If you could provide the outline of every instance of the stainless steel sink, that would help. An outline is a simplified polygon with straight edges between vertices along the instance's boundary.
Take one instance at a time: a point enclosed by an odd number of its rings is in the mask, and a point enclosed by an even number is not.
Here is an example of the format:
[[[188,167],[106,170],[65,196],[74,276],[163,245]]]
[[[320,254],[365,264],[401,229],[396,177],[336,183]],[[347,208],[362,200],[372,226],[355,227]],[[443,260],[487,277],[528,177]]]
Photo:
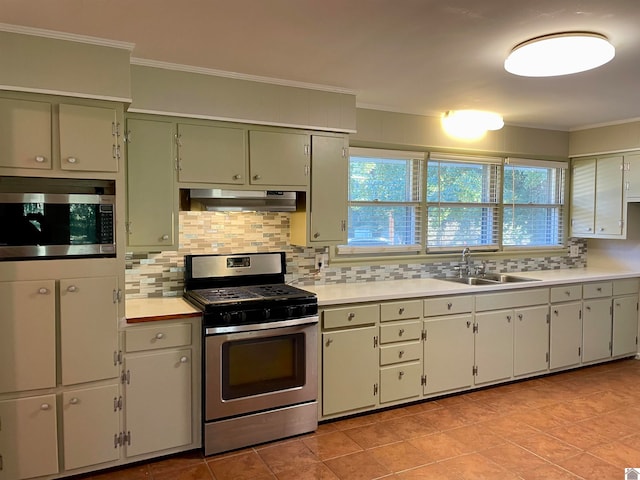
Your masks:
[[[509,283],[539,281],[536,279],[501,273],[486,273],[478,276],[449,277],[439,278],[439,279],[451,282],[469,285],[493,285]]]

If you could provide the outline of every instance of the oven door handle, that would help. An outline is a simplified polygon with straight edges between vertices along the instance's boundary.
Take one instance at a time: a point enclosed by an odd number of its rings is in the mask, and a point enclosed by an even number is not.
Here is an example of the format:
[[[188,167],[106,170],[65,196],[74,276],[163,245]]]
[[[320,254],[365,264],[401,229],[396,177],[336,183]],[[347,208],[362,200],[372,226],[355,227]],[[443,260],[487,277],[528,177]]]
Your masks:
[[[278,321],[244,325],[239,325],[219,327],[209,327],[205,328],[205,335],[214,335],[218,334],[242,332],[265,330],[288,327],[301,326],[317,324],[319,321],[319,316],[314,316]]]

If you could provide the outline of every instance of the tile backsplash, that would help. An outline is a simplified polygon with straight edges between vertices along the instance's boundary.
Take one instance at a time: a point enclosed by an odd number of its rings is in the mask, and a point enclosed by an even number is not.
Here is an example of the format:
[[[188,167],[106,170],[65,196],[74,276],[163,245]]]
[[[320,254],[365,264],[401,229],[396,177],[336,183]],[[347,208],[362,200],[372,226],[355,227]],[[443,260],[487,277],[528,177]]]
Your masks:
[[[139,298],[169,296],[178,296],[182,295],[184,254],[219,253],[223,254],[274,251],[285,251],[287,256],[287,282],[303,286],[307,285],[354,282],[368,282],[382,280],[422,278],[453,274],[458,261],[430,261],[422,263],[402,263],[379,265],[337,266],[329,264],[321,273],[314,269],[315,255],[325,251],[321,248],[306,248],[289,245],[289,213],[209,212],[186,212],[180,212],[179,247],[178,251],[128,253],[126,264],[126,298]],[[486,260],[478,252],[474,261],[484,260],[488,271],[511,272],[586,267],[586,241],[578,239],[569,239],[569,244],[578,245],[579,255],[573,258],[568,255],[518,258],[510,259],[504,257]]]

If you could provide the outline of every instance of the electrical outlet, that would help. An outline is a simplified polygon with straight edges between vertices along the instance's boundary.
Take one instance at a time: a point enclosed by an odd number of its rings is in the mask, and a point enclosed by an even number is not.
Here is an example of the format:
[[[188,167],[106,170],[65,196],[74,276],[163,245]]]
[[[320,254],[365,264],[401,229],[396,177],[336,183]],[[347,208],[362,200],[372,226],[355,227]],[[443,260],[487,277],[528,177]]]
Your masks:
[[[315,257],[315,268],[320,271],[325,269],[328,261],[328,256],[325,252],[321,254],[316,254]]]
[[[569,252],[569,256],[572,257],[578,257],[579,255],[579,246],[577,245],[570,245]]]

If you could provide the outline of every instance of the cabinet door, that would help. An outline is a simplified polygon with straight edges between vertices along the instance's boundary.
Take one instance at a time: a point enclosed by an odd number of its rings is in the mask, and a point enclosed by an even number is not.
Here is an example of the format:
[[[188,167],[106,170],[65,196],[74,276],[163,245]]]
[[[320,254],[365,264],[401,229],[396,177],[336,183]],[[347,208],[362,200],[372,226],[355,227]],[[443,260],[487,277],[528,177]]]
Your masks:
[[[638,317],[638,298],[636,294],[632,296],[614,297],[613,302],[613,356],[621,356],[637,353]]]
[[[306,134],[294,133],[259,131],[249,131],[250,184],[255,185],[307,186],[309,177],[310,145],[310,136]]]
[[[573,302],[571,303],[551,305],[550,324],[550,368],[553,369],[579,365],[581,360],[582,330],[581,302]]]
[[[117,384],[64,392],[62,396],[62,413],[64,437],[64,469],[69,470],[116,460],[119,456],[119,449],[115,448],[114,439],[119,431],[119,411],[113,406],[118,399],[119,392]]]
[[[191,373],[191,349],[146,354],[130,355],[125,358],[125,367],[129,374],[129,382],[126,386],[125,407],[126,431],[131,432],[131,444],[126,446],[127,457],[159,451],[188,444],[192,442]]]
[[[55,288],[55,282],[51,280],[40,281],[0,282],[0,309],[2,310],[0,326],[0,393],[55,387],[56,381]]]
[[[572,186],[571,195],[571,236],[589,235],[590,236],[594,234],[595,209],[596,165],[596,159],[583,159],[581,160],[574,160],[571,181]]]
[[[348,178],[348,159],[345,139],[341,137],[329,137],[314,135],[312,139],[312,156],[310,216],[310,242],[347,242],[346,233]]]
[[[178,181],[183,182],[216,183],[217,184],[242,185],[246,183],[246,130],[239,128],[232,128],[207,125],[198,125],[178,124],[179,143],[179,164]]]
[[[0,480],[17,480],[56,474],[58,470],[56,403],[55,395],[36,396],[0,402],[0,466]]]
[[[549,327],[548,318],[549,310],[547,305],[519,309],[515,310],[514,327],[514,361],[513,372],[515,376],[529,374],[546,371],[548,368],[549,346]]]
[[[596,200],[595,233],[599,235],[609,236],[608,235],[618,236],[622,234],[622,206],[623,172],[622,168],[623,160],[622,156],[600,158],[597,160],[596,189]]]
[[[175,247],[177,240],[177,219],[176,190],[174,183],[174,145],[175,125],[169,122],[134,119],[128,119],[127,124],[130,140],[127,146],[127,208],[128,218],[127,223],[128,245],[134,247],[146,246],[156,248],[164,248]]]
[[[322,394],[323,416],[373,406],[376,402],[376,389],[378,381],[378,353],[374,341],[377,331],[377,326],[322,333]]]
[[[607,359],[611,356],[611,339],[612,331],[611,298],[606,299],[592,300],[583,302],[583,349],[582,356],[583,362],[589,362]]]
[[[472,314],[467,315],[451,316],[430,319],[424,322],[424,326],[426,333],[426,339],[424,343],[424,372],[426,376],[426,385],[424,389],[425,395],[470,387],[473,383],[472,369],[474,362],[474,339],[472,327],[473,323]]]
[[[625,191],[626,199],[636,201],[640,200],[640,154],[629,154],[624,156],[625,168],[624,176],[625,184]]]
[[[116,134],[117,127],[116,110],[112,108],[60,104],[59,109],[60,137],[60,158],[62,170],[87,171],[118,172],[119,154],[119,138]]]
[[[380,368],[380,403],[384,403],[401,400],[409,400],[420,396],[422,388],[421,383],[421,376],[422,370],[420,362],[414,362]]]
[[[513,320],[514,312],[510,309],[501,311],[477,313],[476,317],[477,331],[475,335],[475,363],[476,369],[475,384],[479,384],[511,378],[513,371]]]
[[[93,278],[68,279],[60,280],[60,327],[62,384],[66,385],[117,377],[119,372],[114,357],[117,353],[117,304],[115,298],[117,283],[116,277],[97,277]]]
[[[0,99],[0,166],[7,167],[41,169],[52,169],[51,105],[49,103],[10,99]]]

